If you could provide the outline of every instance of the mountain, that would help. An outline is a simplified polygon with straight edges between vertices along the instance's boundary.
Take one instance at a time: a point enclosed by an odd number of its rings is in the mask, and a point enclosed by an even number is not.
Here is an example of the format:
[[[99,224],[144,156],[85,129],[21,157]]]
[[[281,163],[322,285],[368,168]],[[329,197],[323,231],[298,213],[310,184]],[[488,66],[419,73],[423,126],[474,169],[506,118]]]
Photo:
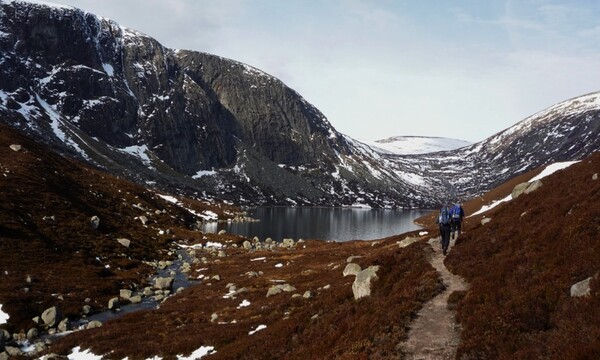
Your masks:
[[[375,150],[381,153],[386,153],[400,155],[408,155],[423,154],[442,151],[449,151],[472,145],[472,142],[461,140],[437,137],[413,136],[396,136],[374,141],[360,141],[367,144]]]
[[[246,64],[202,52],[168,49],[149,36],[75,8],[4,0],[0,4],[0,122],[22,130],[60,153],[75,157],[115,174],[158,189],[200,198],[221,200],[240,205],[362,205],[391,208],[427,208],[457,197],[467,198],[478,195],[513,176],[549,162],[579,159],[599,149],[597,93],[560,104],[480,143],[449,152],[412,155],[389,154],[336,132],[321,112],[276,78]]]

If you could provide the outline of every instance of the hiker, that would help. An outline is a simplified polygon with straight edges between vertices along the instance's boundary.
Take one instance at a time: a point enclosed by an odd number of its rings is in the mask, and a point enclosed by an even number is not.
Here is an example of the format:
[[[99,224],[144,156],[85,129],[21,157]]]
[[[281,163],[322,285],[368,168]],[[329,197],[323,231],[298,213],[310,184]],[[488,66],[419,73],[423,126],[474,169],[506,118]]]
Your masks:
[[[447,254],[450,239],[451,225],[450,210],[448,205],[444,205],[441,209],[437,219],[436,218],[436,222],[439,226],[441,240],[441,244],[443,255]]]
[[[461,233],[462,223],[464,216],[464,210],[460,203],[456,203],[452,208],[450,212],[451,218],[451,238],[454,239],[455,237],[455,231],[457,239]]]

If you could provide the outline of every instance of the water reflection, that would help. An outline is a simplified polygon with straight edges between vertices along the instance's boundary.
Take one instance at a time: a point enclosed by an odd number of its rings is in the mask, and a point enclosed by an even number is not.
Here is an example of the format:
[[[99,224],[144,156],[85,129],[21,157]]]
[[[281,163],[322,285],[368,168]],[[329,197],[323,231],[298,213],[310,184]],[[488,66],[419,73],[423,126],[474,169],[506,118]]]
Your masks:
[[[284,238],[333,240],[337,241],[362,240],[372,240],[419,229],[412,221],[428,212],[423,210],[395,210],[373,209],[343,208],[289,207],[261,207],[249,211],[250,216],[260,220],[259,222],[223,224],[211,224],[202,229],[206,232],[216,232],[223,229],[231,233],[237,234],[252,238],[256,236],[263,240],[267,237],[271,237],[274,241],[280,241]]]

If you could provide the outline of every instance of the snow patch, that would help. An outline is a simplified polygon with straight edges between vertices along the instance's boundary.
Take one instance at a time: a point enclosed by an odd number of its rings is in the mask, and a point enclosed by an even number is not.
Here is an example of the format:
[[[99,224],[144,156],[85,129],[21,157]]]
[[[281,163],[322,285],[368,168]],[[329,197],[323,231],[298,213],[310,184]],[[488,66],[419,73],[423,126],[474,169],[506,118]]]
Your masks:
[[[560,162],[548,165],[542,172],[530,180],[529,182],[533,182],[534,181],[539,180],[552,174],[556,172],[557,171],[567,168],[572,165],[579,162],[580,161],[571,161],[567,162]]]
[[[250,306],[252,304],[247,300],[243,300],[238,306],[237,308],[239,309]]]
[[[82,352],[80,346],[73,348],[72,353],[66,357],[70,360],[102,360],[102,358],[104,357],[93,354],[90,350],[87,349],[83,351]]]
[[[108,76],[113,77],[114,75],[114,70],[112,66],[112,65],[105,63],[102,64],[104,70]]]
[[[0,325],[5,324],[8,320],[9,319],[9,315],[3,311],[2,310],[2,304],[0,304]]]
[[[257,332],[263,330],[267,328],[267,326],[265,325],[259,325],[256,329],[249,332],[249,333],[247,334],[252,335]]]
[[[199,359],[207,355],[210,355],[216,353],[213,346],[202,346],[193,352],[188,356],[177,355],[177,359],[180,360],[190,360]]]
[[[201,170],[196,173],[196,174],[192,176],[193,179],[197,179],[202,177],[205,176],[211,176],[216,174],[216,171],[211,171]]]

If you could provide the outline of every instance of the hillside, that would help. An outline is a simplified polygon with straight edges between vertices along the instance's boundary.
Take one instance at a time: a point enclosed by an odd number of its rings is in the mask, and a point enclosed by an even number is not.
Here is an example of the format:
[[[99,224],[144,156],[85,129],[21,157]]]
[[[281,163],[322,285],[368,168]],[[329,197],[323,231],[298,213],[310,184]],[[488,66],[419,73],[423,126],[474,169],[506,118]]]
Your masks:
[[[598,358],[600,354],[600,330],[596,321],[600,316],[600,297],[598,275],[600,268],[600,247],[597,240],[600,234],[600,185],[598,178],[600,167],[600,153],[595,155],[543,179],[541,188],[500,205],[486,213],[470,219],[466,234],[459,240],[446,260],[447,267],[468,281],[471,287],[457,303],[458,318],[463,328],[462,339],[457,358],[512,359],[538,358],[553,359],[569,359]],[[590,278],[590,295],[579,297],[571,295],[572,285]],[[483,226],[480,219],[485,216],[492,220]]]

